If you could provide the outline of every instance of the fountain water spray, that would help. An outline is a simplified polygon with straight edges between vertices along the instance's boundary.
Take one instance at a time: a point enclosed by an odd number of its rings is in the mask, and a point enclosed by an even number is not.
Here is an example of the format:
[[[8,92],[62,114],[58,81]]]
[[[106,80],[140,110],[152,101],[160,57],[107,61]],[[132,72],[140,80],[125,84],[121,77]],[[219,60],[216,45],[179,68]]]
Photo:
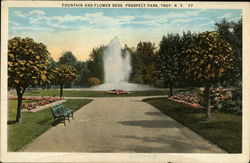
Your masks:
[[[122,56],[122,47],[120,42],[116,36],[114,39],[113,38],[106,49],[105,49],[103,58],[104,68],[104,79],[105,83],[111,83],[128,82],[131,71],[130,56],[129,52],[126,51],[124,56]]]
[[[122,46],[118,38],[119,37],[114,37],[110,42],[107,47],[104,51],[103,59],[104,69],[104,84],[99,85],[91,87],[90,89],[97,90],[109,90],[113,89],[134,90],[147,90],[156,89],[148,86],[149,85],[138,84],[128,83],[131,71],[132,70],[131,65],[130,53],[126,50],[124,54],[122,54]]]

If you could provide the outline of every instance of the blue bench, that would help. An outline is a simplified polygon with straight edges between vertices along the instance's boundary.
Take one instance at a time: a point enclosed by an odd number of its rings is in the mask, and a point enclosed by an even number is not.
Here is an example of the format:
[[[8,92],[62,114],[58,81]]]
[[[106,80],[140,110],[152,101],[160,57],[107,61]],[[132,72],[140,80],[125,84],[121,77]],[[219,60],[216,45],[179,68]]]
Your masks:
[[[62,103],[53,105],[51,107],[50,106],[54,120],[54,123],[59,120],[62,121],[63,121],[63,122],[65,126],[65,120],[68,120],[70,123],[69,119],[71,116],[73,120],[74,119],[73,114],[74,111],[65,107]]]

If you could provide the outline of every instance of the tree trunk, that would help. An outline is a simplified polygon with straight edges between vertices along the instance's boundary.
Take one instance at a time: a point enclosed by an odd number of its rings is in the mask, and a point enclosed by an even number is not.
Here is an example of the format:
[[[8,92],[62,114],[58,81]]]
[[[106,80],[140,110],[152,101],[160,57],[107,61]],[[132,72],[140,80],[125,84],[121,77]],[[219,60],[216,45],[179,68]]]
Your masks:
[[[60,97],[64,96],[63,95],[63,84],[60,84]]]
[[[23,94],[22,94],[20,89],[16,89],[17,94],[18,98],[17,112],[16,117],[16,122],[17,124],[21,124],[22,122],[22,115],[21,111],[22,107],[22,98]]]
[[[206,83],[205,85],[206,99],[206,104],[207,110],[206,115],[206,119],[209,120],[211,119],[211,114],[210,99],[210,83]]]
[[[169,85],[170,89],[170,97],[173,96],[173,88],[172,84]]]

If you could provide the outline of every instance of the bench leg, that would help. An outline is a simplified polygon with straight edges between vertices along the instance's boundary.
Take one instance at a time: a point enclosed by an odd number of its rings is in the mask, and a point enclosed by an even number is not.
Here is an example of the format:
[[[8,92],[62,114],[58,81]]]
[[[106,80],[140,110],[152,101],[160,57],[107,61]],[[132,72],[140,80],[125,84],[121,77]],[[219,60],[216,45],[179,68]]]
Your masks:
[[[64,126],[66,126],[65,119],[64,117],[64,122],[63,120]]]
[[[68,114],[68,120],[70,124],[70,116]]]

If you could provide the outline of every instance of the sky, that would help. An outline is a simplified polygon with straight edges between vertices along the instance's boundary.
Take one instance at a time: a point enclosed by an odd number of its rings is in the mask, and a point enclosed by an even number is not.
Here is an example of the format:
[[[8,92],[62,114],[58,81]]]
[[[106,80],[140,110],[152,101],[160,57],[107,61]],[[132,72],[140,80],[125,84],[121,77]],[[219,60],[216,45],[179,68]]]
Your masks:
[[[10,8],[9,13],[9,39],[10,39],[16,36],[23,37],[31,37],[37,42],[45,43],[52,57],[57,61],[62,54],[66,51],[72,51],[78,60],[83,61],[87,60],[93,48],[99,47],[101,45],[107,45],[116,35],[122,44],[126,44],[130,47],[136,47],[140,41],[149,41],[154,43],[158,47],[163,35],[167,35],[169,33],[177,33],[182,34],[183,31],[199,32],[215,30],[215,23],[224,19],[231,21],[237,21],[241,18],[242,11],[237,9],[172,9],[132,8],[68,8],[39,8],[35,7],[29,8],[21,7],[23,8]]]

